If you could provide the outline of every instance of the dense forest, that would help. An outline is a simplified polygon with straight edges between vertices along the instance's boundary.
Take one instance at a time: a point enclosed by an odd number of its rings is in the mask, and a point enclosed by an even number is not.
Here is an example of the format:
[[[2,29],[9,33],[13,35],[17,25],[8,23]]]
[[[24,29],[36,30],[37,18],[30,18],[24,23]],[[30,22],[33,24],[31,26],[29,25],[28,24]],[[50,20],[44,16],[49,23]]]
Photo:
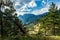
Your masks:
[[[21,20],[17,17],[17,13],[13,13],[16,11],[13,6],[13,3],[11,1],[7,1],[5,2],[1,0],[0,1],[0,40],[60,40],[60,9],[58,9],[58,7],[52,2],[50,6],[49,11],[47,15],[42,17],[43,18],[40,18],[33,22],[26,25],[23,25]],[[5,8],[5,7],[9,7],[10,8]]]

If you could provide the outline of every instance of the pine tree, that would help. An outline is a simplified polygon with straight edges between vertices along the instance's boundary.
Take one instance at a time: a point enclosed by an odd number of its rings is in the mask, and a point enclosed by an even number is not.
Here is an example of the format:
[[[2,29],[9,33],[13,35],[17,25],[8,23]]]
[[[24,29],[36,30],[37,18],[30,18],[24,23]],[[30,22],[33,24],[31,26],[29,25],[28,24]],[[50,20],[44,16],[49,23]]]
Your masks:
[[[58,35],[58,33],[57,32],[60,27],[60,11],[56,9],[58,8],[56,6],[52,1],[52,3],[49,10],[48,14],[40,19],[39,20],[42,25],[42,27],[46,29],[46,32],[45,33],[49,31],[50,31],[50,34],[54,35]]]
[[[2,0],[1,1],[0,6],[0,29],[1,27],[0,32],[1,30],[0,35],[2,35],[2,37],[6,36],[10,36],[13,35],[11,36],[17,35],[17,34],[22,32],[24,34],[26,33],[23,27],[21,22],[18,18],[16,12],[13,16],[13,14],[15,10],[12,4],[13,4],[13,3],[9,1],[6,5]],[[1,8],[2,8],[6,7],[5,6],[10,8],[8,9],[9,8],[4,9],[4,13],[3,10],[1,10]],[[17,31],[20,30],[21,32]]]

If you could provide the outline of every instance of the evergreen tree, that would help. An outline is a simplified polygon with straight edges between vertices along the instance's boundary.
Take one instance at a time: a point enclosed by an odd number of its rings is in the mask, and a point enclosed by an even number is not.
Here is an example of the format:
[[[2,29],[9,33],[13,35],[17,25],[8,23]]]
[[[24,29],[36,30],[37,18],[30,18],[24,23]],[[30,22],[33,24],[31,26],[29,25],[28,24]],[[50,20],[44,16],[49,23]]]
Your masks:
[[[23,27],[21,21],[18,19],[16,12],[15,14],[13,14],[15,10],[14,8],[13,5],[12,5],[13,3],[9,1],[8,3],[4,3],[3,0],[1,0],[1,2],[0,2],[0,35],[2,35],[2,37],[7,36],[9,37],[9,36],[14,36],[17,35],[19,33],[21,34],[21,32],[24,34],[26,33]],[[4,9],[6,5],[6,7],[9,7],[9,8]],[[21,32],[19,32],[19,29]],[[3,10],[1,10],[3,8]],[[6,0],[7,1],[7,0]],[[3,10],[4,10],[4,11]]]
[[[52,3],[49,10],[48,14],[40,19],[39,20],[42,25],[43,29],[44,27],[46,31],[45,32],[45,33],[50,31],[50,34],[54,35],[58,35],[60,33],[56,33],[60,30],[60,11],[58,10],[57,9],[57,8],[53,2]],[[58,31],[58,29],[59,29],[59,30]]]

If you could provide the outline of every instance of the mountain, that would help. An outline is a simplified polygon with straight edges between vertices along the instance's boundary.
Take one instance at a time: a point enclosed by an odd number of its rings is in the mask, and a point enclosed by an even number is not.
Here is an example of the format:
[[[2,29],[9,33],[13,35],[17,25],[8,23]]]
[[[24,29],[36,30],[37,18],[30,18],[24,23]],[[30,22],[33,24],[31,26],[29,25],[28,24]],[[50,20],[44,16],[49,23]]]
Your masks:
[[[19,19],[21,20],[23,24],[27,24],[33,22],[42,17],[48,14],[46,13],[48,12],[38,15],[30,14],[19,15]]]

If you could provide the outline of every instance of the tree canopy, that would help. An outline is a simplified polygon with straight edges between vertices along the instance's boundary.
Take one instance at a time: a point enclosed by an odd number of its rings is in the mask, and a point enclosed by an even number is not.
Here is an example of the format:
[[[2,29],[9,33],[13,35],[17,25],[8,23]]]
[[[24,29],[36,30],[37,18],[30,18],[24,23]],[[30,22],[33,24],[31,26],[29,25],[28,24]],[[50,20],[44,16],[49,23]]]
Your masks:
[[[55,4],[52,2],[52,5],[51,3],[49,11],[47,15],[39,19],[38,18],[38,23],[39,21],[41,25],[42,23],[42,28],[43,26],[46,30],[46,33],[48,31],[49,32],[50,30],[50,34],[53,35],[60,35],[60,31],[59,33],[60,27],[60,9],[58,10]],[[57,32],[58,32],[58,33],[57,34]]]
[[[22,34],[20,33],[25,34],[26,33],[19,18],[17,17],[17,13],[14,14],[15,10],[13,6],[13,3],[9,1],[6,5],[3,1],[1,1],[0,6],[0,34],[2,37],[6,36],[10,37],[8,36],[15,36],[19,34],[19,33]],[[4,8],[7,7],[9,8]],[[10,2],[10,3],[9,4],[9,2]]]

